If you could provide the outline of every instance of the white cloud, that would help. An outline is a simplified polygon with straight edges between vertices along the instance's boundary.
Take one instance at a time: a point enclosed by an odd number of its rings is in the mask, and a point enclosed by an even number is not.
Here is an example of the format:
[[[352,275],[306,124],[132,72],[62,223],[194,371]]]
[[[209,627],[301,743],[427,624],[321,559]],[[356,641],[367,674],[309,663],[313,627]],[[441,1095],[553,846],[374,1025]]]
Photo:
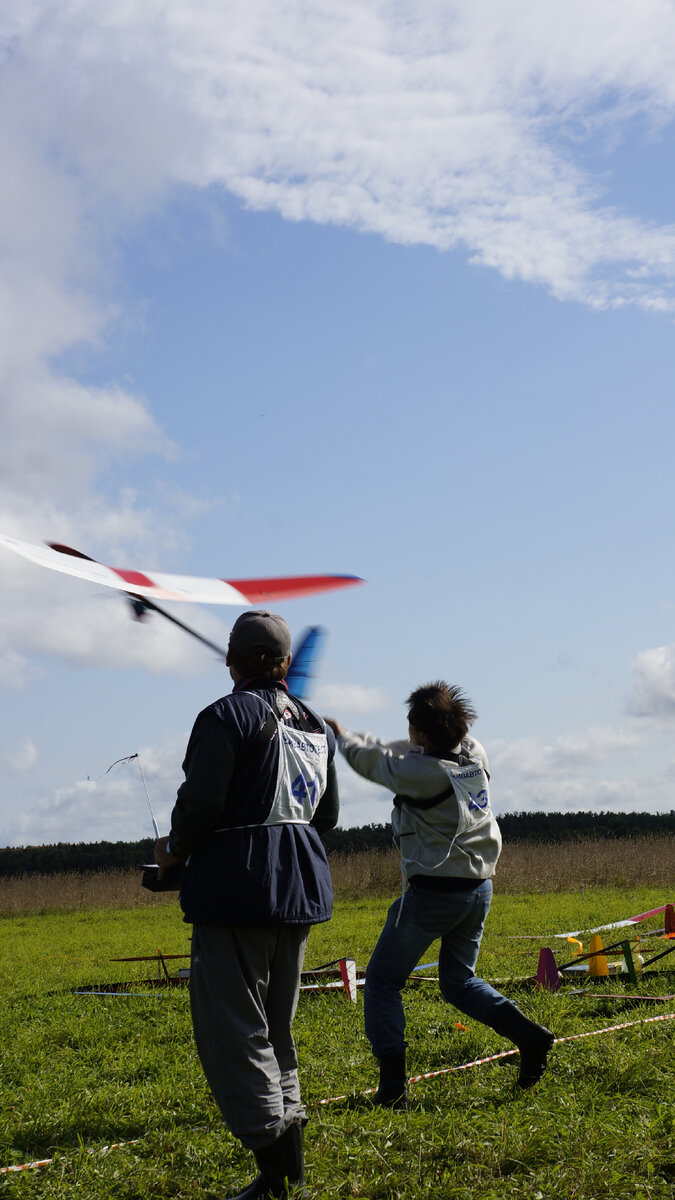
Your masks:
[[[137,760],[117,764],[100,777],[80,780],[49,795],[45,795],[36,803],[11,817],[7,826],[6,844],[17,845],[45,844],[56,842],[134,841],[154,836],[151,816]],[[161,831],[168,832],[177,788],[183,780],[181,764],[187,742],[187,734],[178,742],[168,742],[163,745],[141,748],[139,755],[153,811]]]
[[[631,667],[634,677],[633,689],[628,701],[628,711],[638,717],[648,717],[668,719],[675,715],[675,646],[670,645],[649,649],[639,654]]]
[[[598,779],[580,772],[577,777],[542,776],[535,780],[525,777],[519,780],[512,776],[495,785],[493,799],[496,814],[512,811],[551,812],[603,811],[662,812],[672,810],[672,780],[666,775],[633,775],[612,779]]]
[[[26,511],[54,518],[57,511],[85,514],[89,500],[100,510],[102,501],[91,496],[97,474],[123,454],[134,457],[150,453],[160,454],[166,445],[155,423],[140,400],[115,387],[107,389],[81,386],[43,370],[11,376],[8,371],[0,371],[0,391],[3,401],[0,411],[0,508],[8,513],[8,520],[14,525],[10,514]],[[90,523],[85,519],[78,522],[82,533]],[[138,510],[135,515],[138,524],[142,518]]]
[[[287,217],[350,225],[404,243],[425,243],[444,249],[459,247],[506,275],[544,284],[556,295],[602,305],[634,301],[655,309],[668,304],[675,261],[675,231],[630,218],[601,198],[601,180],[592,180],[575,160],[580,142],[602,130],[608,139],[620,137],[622,122],[639,111],[656,125],[670,116],[675,98],[675,11],[663,0],[584,3],[573,0],[561,10],[529,0],[455,0],[454,4],[419,3],[408,6],[347,0],[338,8],[324,0],[308,5],[252,0],[245,6],[212,0],[86,6],[44,2],[15,41],[15,71],[50,91],[49,119],[32,111],[33,127],[46,133],[55,122],[62,151],[90,190],[128,215],[155,200],[171,183],[223,184],[254,207],[277,209]],[[54,59],[67,54],[72,70],[53,76]]]
[[[20,774],[28,772],[35,764],[39,756],[38,748],[30,737],[26,736],[21,739],[13,748],[0,752],[0,759],[8,764],[15,773]]]
[[[114,669],[140,666],[155,673],[196,674],[213,664],[213,653],[158,615],[151,615],[141,622],[133,620],[126,598],[117,593],[58,576],[33,565],[20,563],[19,578],[9,575],[3,579],[3,591],[12,599],[0,620],[0,685],[18,688],[37,676],[23,656],[9,649],[2,653],[1,648],[19,645],[34,653],[49,654],[75,664],[85,663]],[[229,632],[218,618],[202,608],[179,616],[216,644],[226,646]]]
[[[495,741],[489,744],[492,802],[497,813],[512,811],[629,811],[663,812],[672,810],[672,779],[674,767],[670,759],[670,742],[667,738],[662,746],[655,742],[646,723],[632,722],[624,727],[600,727],[568,734],[548,743],[537,737]]]
[[[640,744],[640,737],[635,729],[617,729],[603,727],[559,737],[551,743],[545,743],[535,737],[528,737],[511,741],[498,740],[490,744],[490,763],[492,768],[502,772],[512,771],[524,778],[540,778],[572,774],[577,775],[591,764],[601,764],[615,759],[617,755],[634,749]]]
[[[346,722],[353,715],[367,714],[385,708],[388,702],[386,695],[381,688],[354,684],[327,683],[318,681],[312,697],[313,707],[331,716],[337,715],[338,720]]]
[[[11,650],[0,654],[0,686],[16,690],[22,689],[35,679],[40,677],[41,671],[37,668],[23,655]]]
[[[161,205],[175,187],[226,189],[253,207],[274,209],[289,219],[336,223],[402,243],[457,249],[506,276],[542,285],[555,295],[597,306],[634,303],[655,311],[671,310],[675,275],[675,230],[623,213],[607,192],[611,154],[629,117],[640,114],[655,137],[675,106],[675,9],[669,0],[570,0],[562,9],[533,0],[417,0],[404,7],[394,2],[231,0],[25,0],[0,15],[0,110],[9,115],[0,128],[4,186],[0,198],[0,528],[31,540],[53,535],[101,555],[170,545],[158,512],[165,499],[109,493],[99,481],[116,456],[171,452],[144,398],[114,384],[96,388],[73,381],[54,363],[77,344],[100,345],[118,314],[114,300],[117,243],[138,219]],[[26,610],[0,619],[0,678],[22,680],[20,652],[36,645],[33,630],[44,624],[41,648],[82,658],[99,652],[105,622],[62,617],[58,637],[47,586],[26,605],[20,585],[6,607]],[[607,153],[601,178],[591,178],[580,156],[590,138]],[[151,653],[126,639],[112,637],[116,662],[138,662]],[[379,701],[374,693],[351,696],[351,711],[370,711]]]
[[[675,228],[655,226],[623,214],[601,195],[607,179],[592,179],[577,160],[580,143],[603,132],[609,151],[629,116],[641,112],[657,131],[675,104],[675,12],[668,0],[598,0],[594,5],[572,0],[562,10],[533,0],[462,0],[408,5],[347,0],[342,4],[223,0],[148,0],[118,4],[42,1],[20,20],[6,17],[6,92],[23,119],[11,143],[18,181],[8,201],[25,216],[18,221],[26,254],[33,225],[45,231],[29,255],[50,280],[94,270],[91,242],[84,253],[82,228],[96,206],[100,234],[156,203],[171,184],[223,185],[255,207],[275,208],[289,218],[344,224],[400,241],[463,249],[507,275],[545,284],[554,294],[600,305],[635,301],[651,308],[668,304],[675,261]],[[91,337],[92,308],[79,306],[71,327]],[[21,128],[46,152],[30,157]]]

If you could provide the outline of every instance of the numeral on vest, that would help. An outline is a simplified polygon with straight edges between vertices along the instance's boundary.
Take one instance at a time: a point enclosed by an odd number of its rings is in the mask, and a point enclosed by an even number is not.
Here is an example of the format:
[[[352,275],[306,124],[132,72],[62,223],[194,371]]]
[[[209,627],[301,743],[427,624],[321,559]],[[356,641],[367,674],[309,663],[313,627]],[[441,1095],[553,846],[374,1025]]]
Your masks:
[[[301,804],[308,798],[312,811],[316,805],[319,797],[318,792],[318,781],[315,776],[308,780],[301,772],[294,779],[291,784],[291,789],[294,799]]]

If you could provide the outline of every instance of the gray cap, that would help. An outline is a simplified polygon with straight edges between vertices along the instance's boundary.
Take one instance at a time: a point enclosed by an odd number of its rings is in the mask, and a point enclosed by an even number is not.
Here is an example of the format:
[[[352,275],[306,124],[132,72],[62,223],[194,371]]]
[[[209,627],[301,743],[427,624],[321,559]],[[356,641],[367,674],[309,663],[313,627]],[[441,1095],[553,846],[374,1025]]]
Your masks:
[[[236,619],[230,634],[229,648],[236,653],[245,654],[256,647],[263,647],[280,660],[285,659],[291,650],[291,634],[285,619],[277,614],[262,610],[248,610]]]

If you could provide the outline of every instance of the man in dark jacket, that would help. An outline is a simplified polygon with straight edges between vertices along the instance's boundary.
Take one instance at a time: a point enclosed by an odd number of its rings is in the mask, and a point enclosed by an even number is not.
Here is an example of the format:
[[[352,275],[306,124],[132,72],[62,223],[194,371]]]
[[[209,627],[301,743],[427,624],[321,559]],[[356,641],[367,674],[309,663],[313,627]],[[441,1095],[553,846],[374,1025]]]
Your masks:
[[[303,1195],[303,1129],[307,1119],[301,1101],[292,1028],[309,928],[332,917],[332,890],[329,869],[320,836],[336,825],[339,808],[333,732],[303,702],[289,695],[284,679],[290,663],[290,632],[282,617],[268,612],[247,611],[233,625],[226,661],[235,686],[232,692],[202,711],[195,722],[183,766],[186,778],[177,795],[169,837],[158,841],[155,854],[161,872],[177,861],[184,862],[180,897],[185,919],[193,924],[190,985],[191,1008],[197,1049],[209,1085],[228,1127],[256,1157],[260,1173],[238,1200]]]

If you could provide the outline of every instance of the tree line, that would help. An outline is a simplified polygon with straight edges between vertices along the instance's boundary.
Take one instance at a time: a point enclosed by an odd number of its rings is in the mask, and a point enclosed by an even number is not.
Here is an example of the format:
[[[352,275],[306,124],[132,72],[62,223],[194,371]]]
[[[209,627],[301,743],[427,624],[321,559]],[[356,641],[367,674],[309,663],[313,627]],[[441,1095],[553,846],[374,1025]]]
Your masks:
[[[497,817],[504,842],[518,842],[555,843],[601,838],[606,839],[621,839],[669,834],[675,834],[675,809],[668,813],[560,812],[518,812],[501,815]],[[392,843],[391,824],[372,824],[360,827],[344,829],[336,828],[324,837],[324,843],[328,852],[350,853],[368,849],[388,849]]]
[[[505,842],[519,842],[556,843],[600,838],[607,839],[624,839],[639,836],[655,836],[675,833],[675,810],[663,814],[643,813],[582,812],[572,813],[510,813],[497,817]],[[0,877],[23,875],[48,875],[69,872],[86,872],[116,869],[135,869],[152,860],[154,840],[147,838],[136,842],[59,843],[54,845],[0,848]],[[324,837],[327,853],[349,854],[366,850],[386,850],[392,846],[392,832],[390,824],[368,824],[363,826],[344,829],[338,827]]]

